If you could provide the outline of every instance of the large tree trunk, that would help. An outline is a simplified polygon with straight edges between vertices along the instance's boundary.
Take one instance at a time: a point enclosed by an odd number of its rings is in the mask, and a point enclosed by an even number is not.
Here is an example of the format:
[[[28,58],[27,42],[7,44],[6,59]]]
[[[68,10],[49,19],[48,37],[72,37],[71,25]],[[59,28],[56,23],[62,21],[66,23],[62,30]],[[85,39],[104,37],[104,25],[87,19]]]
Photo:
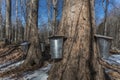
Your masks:
[[[11,17],[11,0],[6,0],[6,31],[5,29],[6,33],[5,31],[6,35],[6,38],[10,40],[10,33],[11,35],[10,30]]]
[[[29,35],[30,33],[30,39],[29,40],[31,44],[30,43],[30,47],[28,53],[27,58],[25,62],[25,64],[31,65],[30,66],[34,64],[38,64],[42,65],[43,60],[42,62],[42,56],[40,48],[39,38],[38,31],[38,1],[40,0],[31,0],[30,5],[30,9],[31,7],[29,14],[32,16],[28,19],[30,19],[30,23],[27,24],[31,24],[29,26],[30,29],[31,27],[30,31]]]
[[[93,34],[94,34],[95,31],[94,30],[95,25],[94,20],[94,0],[65,0],[64,3],[63,13],[62,20],[60,24],[59,31],[58,35],[64,35],[68,38],[64,45],[63,58],[60,62],[58,62],[54,63],[51,70],[50,71],[48,80],[104,80],[104,74],[103,70],[101,66],[98,62],[97,60],[98,54],[96,49],[96,45]]]

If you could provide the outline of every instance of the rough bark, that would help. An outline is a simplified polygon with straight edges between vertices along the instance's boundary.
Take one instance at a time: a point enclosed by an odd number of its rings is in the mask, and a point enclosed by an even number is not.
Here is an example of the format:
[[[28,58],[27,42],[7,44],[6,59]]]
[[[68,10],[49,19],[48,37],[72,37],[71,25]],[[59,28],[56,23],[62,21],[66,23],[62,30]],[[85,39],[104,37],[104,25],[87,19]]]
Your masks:
[[[31,5],[30,9],[31,7],[29,14],[31,14],[30,23],[27,24],[31,24],[27,27],[31,28],[30,31],[29,35],[30,33],[30,40],[29,38],[30,43],[30,47],[27,54],[27,58],[25,62],[25,64],[30,65],[30,66],[36,64],[40,64],[41,66],[43,61],[42,60],[42,56],[40,48],[39,40],[38,29],[38,0],[31,0],[30,3],[30,7]]]
[[[31,17],[31,12],[30,7],[31,9],[30,2],[29,0],[26,0],[26,14],[28,15],[25,16],[26,22],[25,32],[24,39],[28,41],[30,37],[30,33],[29,35],[30,31],[30,28],[31,30],[30,24],[26,24],[28,23],[31,23],[31,20],[29,19],[33,19]]]
[[[6,38],[9,39],[10,39],[10,33],[11,35],[10,31],[10,27],[11,17],[11,0],[6,0],[6,31],[5,29],[6,33],[5,31],[6,35]]]
[[[98,63],[97,58],[99,55],[96,48],[97,46],[95,42],[93,34],[95,33],[94,26],[95,28],[94,15],[94,0],[65,0],[64,3],[63,13],[62,20],[59,27],[58,35],[63,35],[67,37],[67,39],[65,43],[64,44],[63,59],[60,61],[53,64],[52,68],[49,73],[49,77],[48,80],[105,80],[104,77],[103,70],[100,64]]]

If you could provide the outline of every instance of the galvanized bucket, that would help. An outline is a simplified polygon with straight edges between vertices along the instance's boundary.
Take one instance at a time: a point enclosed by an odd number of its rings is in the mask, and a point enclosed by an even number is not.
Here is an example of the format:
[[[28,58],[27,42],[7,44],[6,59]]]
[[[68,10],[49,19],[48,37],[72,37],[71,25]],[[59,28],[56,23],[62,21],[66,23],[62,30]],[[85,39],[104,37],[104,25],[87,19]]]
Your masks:
[[[50,50],[51,58],[54,59],[62,59],[63,56],[62,51],[63,53],[63,48],[64,36],[54,36],[49,38],[50,40]]]
[[[44,52],[45,50],[45,42],[40,42],[41,52]]]
[[[25,54],[26,54],[29,48],[29,44],[31,43],[28,42],[24,42],[20,44],[21,48]]]
[[[111,47],[111,43],[113,38],[111,37],[100,35],[96,35],[94,36],[98,39],[97,40],[99,47],[100,56],[103,58],[108,58],[109,56],[109,52]]]

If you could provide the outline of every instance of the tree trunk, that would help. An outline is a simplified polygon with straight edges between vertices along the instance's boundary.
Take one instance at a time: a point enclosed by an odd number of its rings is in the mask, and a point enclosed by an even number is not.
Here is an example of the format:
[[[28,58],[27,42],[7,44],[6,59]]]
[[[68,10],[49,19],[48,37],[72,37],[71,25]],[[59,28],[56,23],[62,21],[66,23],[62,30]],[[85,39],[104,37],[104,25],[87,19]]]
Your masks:
[[[6,31],[5,29],[6,33],[5,31],[6,35],[6,38],[10,40],[10,33],[11,35],[10,30],[11,17],[11,0],[6,0]]]
[[[48,36],[47,37],[51,36],[52,30],[53,25],[52,27],[51,14],[51,10],[52,0],[47,0],[47,4],[48,16],[48,21],[47,30],[47,34]],[[49,39],[47,39],[47,43],[49,43]]]
[[[25,5],[23,5],[27,2],[24,0],[20,0],[21,13],[23,16],[26,23],[25,14],[25,9],[24,11],[25,7],[24,9]],[[21,23],[20,31],[21,37],[21,41],[24,41],[25,29],[23,25]],[[22,33],[22,34],[21,35],[21,33]]]
[[[16,0],[16,21],[15,25],[16,23],[15,28],[15,44],[18,40],[18,0]]]
[[[30,7],[30,1],[28,0],[26,0],[26,14],[29,14],[25,16],[26,22],[25,32],[24,39],[28,41],[30,37],[30,33],[29,35],[30,31],[31,28],[29,26],[31,25],[26,23],[31,23],[31,20],[29,20],[33,18],[31,18],[31,14],[30,10],[31,12]]]
[[[67,36],[67,39],[65,43],[64,44],[63,59],[60,61],[53,64],[52,68],[49,73],[49,77],[48,80],[105,80],[104,77],[103,70],[100,64],[98,63],[97,58],[99,55],[96,48],[97,47],[96,42],[94,39],[95,28],[94,15],[94,0],[65,0],[64,3],[63,13],[62,20],[60,24],[59,31],[58,35],[63,35]]]
[[[31,66],[31,65],[38,64],[42,65],[43,60],[42,62],[42,56],[40,48],[40,45],[38,31],[38,1],[40,0],[31,0],[30,5],[30,12],[28,13],[32,16],[28,19],[30,19],[30,23],[26,23],[31,25],[28,26],[30,29],[31,27],[30,31],[29,35],[30,33],[30,39],[29,40],[31,44],[29,49],[28,52],[27,58],[25,62],[25,64],[27,64]]]
[[[2,36],[2,0],[0,0],[0,38],[4,38]]]
[[[56,22],[57,12],[57,0],[52,0],[53,8],[53,22],[52,20],[53,26],[52,24],[53,28],[53,35],[57,34],[56,33],[55,31],[57,30]]]

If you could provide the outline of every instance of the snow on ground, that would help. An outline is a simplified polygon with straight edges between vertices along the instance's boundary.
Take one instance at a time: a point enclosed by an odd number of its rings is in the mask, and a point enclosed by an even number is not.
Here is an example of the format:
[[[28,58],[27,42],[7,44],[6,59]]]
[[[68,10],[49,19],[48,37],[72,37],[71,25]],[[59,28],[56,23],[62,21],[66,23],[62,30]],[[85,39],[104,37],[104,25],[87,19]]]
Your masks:
[[[51,67],[51,64],[48,64],[47,67],[40,68],[39,70],[36,70],[32,72],[28,72],[22,75],[25,75],[23,76],[23,80],[47,80],[48,76],[48,74],[47,74]]]
[[[108,58],[115,61],[120,64],[120,55],[112,55]]]
[[[103,59],[106,61],[110,64],[120,65],[120,55],[118,54],[113,55],[109,56],[107,59]],[[107,73],[112,71],[113,70],[107,69],[105,69],[106,74]]]
[[[24,76],[19,79],[16,80],[47,80],[48,76],[48,71],[50,70],[51,66],[51,64],[48,64],[47,66],[34,71],[25,72],[23,75]],[[12,79],[9,77],[5,77],[7,78],[0,78],[0,80],[15,80],[17,79]],[[12,65],[16,66],[20,65],[20,64],[24,61],[19,62]],[[5,69],[9,69],[7,68],[9,67],[5,68]],[[4,70],[4,69],[3,68],[3,70]]]
[[[31,71],[23,73],[23,76],[19,79],[16,80],[47,80],[48,76],[48,72],[50,69],[52,65],[50,64],[47,65],[47,66],[34,71]],[[103,59],[106,61],[111,64],[115,64],[120,65],[120,55],[111,55],[111,57],[110,55],[108,59]],[[11,68],[11,67],[18,66],[25,61],[21,61],[16,63],[15,63],[4,68],[1,68],[0,71],[1,69],[0,73],[2,71],[4,71]],[[5,77],[7,78],[0,78],[0,80],[15,80],[17,79],[12,79],[9,77]],[[1,64],[0,66],[2,66]],[[107,71],[108,71],[108,70],[107,69]]]
[[[120,55],[118,54],[113,55],[109,56],[107,59],[103,59],[106,61],[110,64],[113,64],[120,65]]]

